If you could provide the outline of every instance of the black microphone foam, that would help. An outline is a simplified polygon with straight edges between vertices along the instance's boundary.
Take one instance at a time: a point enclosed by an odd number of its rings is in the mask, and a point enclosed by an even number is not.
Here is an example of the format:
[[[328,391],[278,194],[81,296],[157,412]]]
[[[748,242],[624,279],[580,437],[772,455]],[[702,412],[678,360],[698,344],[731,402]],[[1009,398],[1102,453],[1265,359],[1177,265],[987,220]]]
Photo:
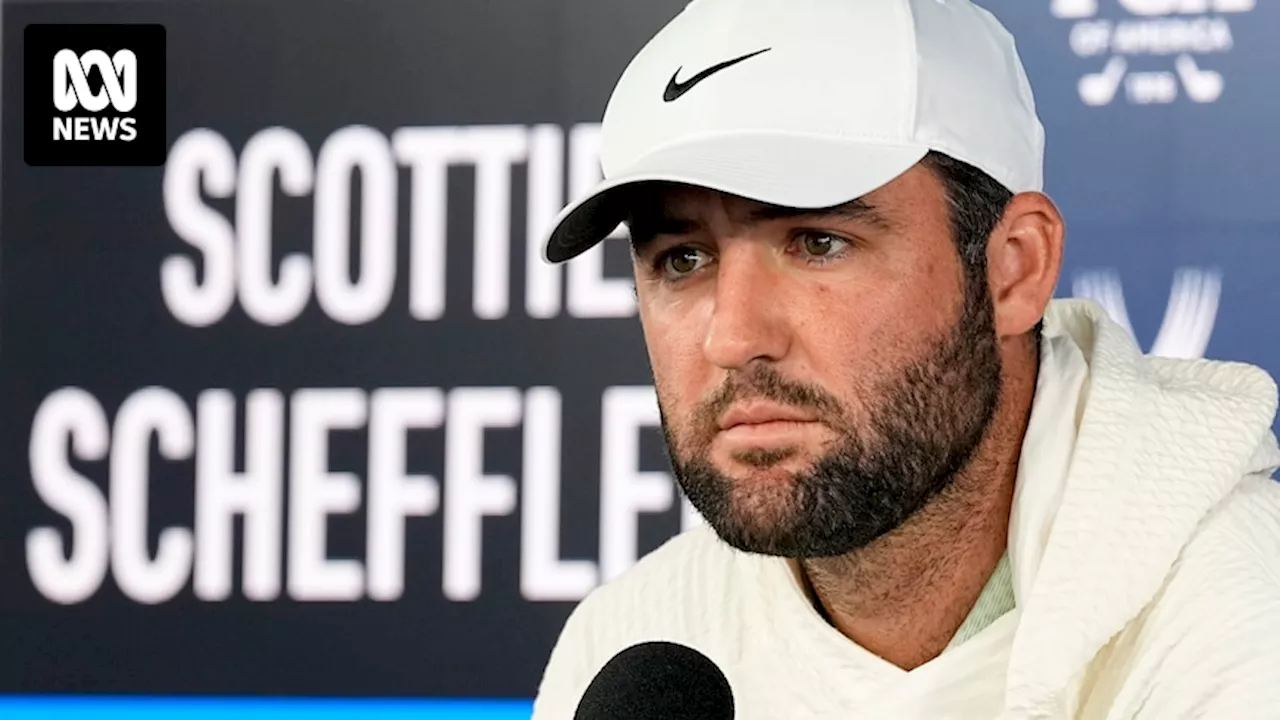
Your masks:
[[[711,660],[696,650],[676,643],[653,641],[638,644],[624,650],[609,660],[587,687],[574,715],[574,720],[732,720],[735,714],[733,694],[727,678]]]

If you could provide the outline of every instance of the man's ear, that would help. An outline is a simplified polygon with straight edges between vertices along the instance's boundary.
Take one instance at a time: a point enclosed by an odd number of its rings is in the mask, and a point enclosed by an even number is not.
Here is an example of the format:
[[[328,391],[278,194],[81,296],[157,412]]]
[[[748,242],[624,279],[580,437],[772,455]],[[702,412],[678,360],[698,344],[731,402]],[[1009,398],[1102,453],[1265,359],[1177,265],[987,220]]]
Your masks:
[[[987,256],[989,281],[994,309],[997,334],[1002,338],[1022,335],[1033,329],[1043,316],[1056,287],[1061,269],[1065,236],[1065,223],[1055,204],[1046,195],[1036,192],[1026,192],[1013,197],[988,241]]]

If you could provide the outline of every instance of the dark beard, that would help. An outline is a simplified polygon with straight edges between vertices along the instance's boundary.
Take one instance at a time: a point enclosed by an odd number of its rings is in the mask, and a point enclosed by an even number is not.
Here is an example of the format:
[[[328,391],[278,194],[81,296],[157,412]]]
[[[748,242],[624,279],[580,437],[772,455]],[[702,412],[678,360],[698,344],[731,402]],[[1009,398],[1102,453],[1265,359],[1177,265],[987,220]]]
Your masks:
[[[711,528],[728,544],[742,551],[795,558],[840,556],[865,546],[904,523],[946,488],[971,459],[991,423],[999,398],[1001,370],[991,299],[984,278],[969,281],[961,317],[949,333],[880,389],[879,400],[869,407],[870,421],[854,428],[838,400],[819,387],[788,380],[769,365],[757,364],[745,372],[732,374],[719,393],[692,413],[687,446],[680,449],[665,412],[661,419],[668,455],[680,487]],[[717,470],[709,460],[710,446],[717,431],[716,420],[733,403],[757,397],[811,411],[840,436],[810,469],[781,482],[737,482]],[[735,455],[735,461],[766,469],[798,452],[797,448],[774,448]]]

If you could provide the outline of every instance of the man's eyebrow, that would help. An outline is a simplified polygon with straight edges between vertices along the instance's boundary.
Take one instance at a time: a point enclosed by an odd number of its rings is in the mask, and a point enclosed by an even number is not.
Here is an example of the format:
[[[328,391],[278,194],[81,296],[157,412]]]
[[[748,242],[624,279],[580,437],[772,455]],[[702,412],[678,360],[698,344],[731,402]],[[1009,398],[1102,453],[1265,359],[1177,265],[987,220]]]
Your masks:
[[[658,235],[670,235],[674,236],[689,235],[698,231],[702,224],[697,221],[672,215],[658,214],[656,215],[633,215],[625,221],[628,229],[633,252],[637,255],[642,255]]]
[[[885,230],[893,230],[894,224],[873,205],[862,198],[858,198],[838,205],[815,209],[786,207],[767,205],[754,210],[749,214],[752,222],[762,222],[780,219],[837,219],[871,224]]]
[[[832,219],[870,224],[884,230],[894,230],[895,224],[886,218],[875,206],[863,199],[859,198],[838,205],[822,208],[798,208],[783,206],[765,205],[751,211],[745,222],[755,224],[785,219],[819,221]],[[703,226],[699,220],[667,213],[660,209],[654,212],[632,213],[626,222],[630,233],[633,250],[638,254],[642,254],[657,236],[675,236],[688,235],[698,232]]]
[[[693,233],[703,226],[696,220],[670,215],[657,215],[644,218],[638,218],[632,219],[630,224],[638,226],[644,230],[646,234],[655,235],[681,235]]]

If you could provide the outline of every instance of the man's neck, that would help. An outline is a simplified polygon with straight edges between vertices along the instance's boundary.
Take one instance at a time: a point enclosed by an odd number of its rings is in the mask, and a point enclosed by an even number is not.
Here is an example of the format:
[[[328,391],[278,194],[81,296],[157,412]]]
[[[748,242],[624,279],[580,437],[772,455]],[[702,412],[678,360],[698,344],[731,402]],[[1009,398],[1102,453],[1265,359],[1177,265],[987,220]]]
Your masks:
[[[944,492],[899,528],[854,553],[842,557],[801,560],[800,565],[819,606],[833,626],[863,648],[904,669],[914,669],[941,654],[969,614],[1006,549],[1018,462],[1030,404],[1030,392],[1025,392],[1002,408],[971,462]]]

